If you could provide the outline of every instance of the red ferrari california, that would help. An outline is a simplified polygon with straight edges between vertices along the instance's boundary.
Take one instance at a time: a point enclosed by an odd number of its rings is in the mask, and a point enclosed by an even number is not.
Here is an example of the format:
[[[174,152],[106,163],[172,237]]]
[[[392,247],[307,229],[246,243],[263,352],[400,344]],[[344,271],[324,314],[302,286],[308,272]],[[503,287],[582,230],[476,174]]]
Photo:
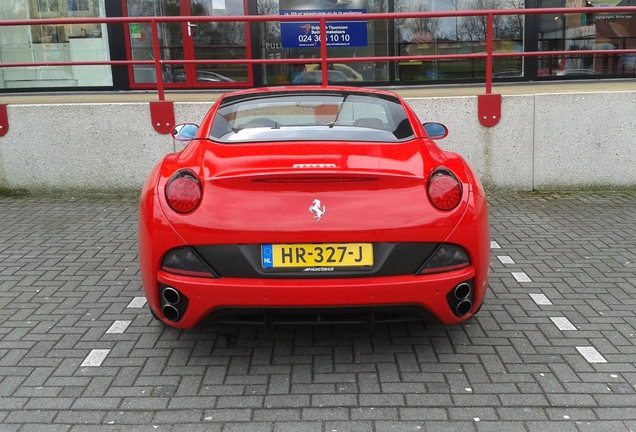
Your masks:
[[[439,123],[421,123],[406,102],[391,92],[362,88],[301,86],[253,89],[225,94],[213,105],[200,124],[185,124],[174,127],[173,138],[189,142],[182,151],[168,155],[151,171],[141,194],[139,221],[139,257],[144,290],[152,315],[171,326],[188,329],[204,322],[318,322],[434,319],[448,325],[466,320],[479,310],[487,290],[489,263],[489,228],[486,196],[476,174],[459,155],[441,150],[433,140],[444,138],[449,131]]]

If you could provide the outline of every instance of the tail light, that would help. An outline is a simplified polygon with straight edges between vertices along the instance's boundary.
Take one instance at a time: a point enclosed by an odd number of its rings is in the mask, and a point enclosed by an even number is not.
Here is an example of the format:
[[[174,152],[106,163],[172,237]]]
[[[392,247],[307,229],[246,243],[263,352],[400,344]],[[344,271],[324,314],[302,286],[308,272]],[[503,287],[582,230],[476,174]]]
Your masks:
[[[171,209],[178,213],[184,214],[192,212],[199,204],[202,196],[200,184],[196,176],[191,172],[187,170],[181,170],[176,173],[168,182],[165,193],[167,202]]]
[[[163,270],[170,273],[186,276],[201,277],[216,277],[215,274],[194,250],[189,247],[178,247],[167,252],[162,261],[161,268]]]
[[[428,189],[429,199],[436,208],[443,211],[449,211],[457,207],[461,200],[462,194],[462,188],[461,184],[450,170],[443,168],[439,168],[433,172],[430,178]]]
[[[427,274],[438,273],[456,270],[470,266],[470,259],[466,250],[458,245],[446,243],[442,243],[422,267],[418,272],[418,274]]]

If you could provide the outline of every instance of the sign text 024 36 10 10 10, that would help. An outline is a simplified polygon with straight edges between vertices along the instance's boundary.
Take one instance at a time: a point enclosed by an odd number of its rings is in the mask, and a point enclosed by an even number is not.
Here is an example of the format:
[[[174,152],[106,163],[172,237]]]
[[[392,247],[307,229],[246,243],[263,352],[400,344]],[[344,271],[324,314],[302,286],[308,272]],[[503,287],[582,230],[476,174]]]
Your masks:
[[[283,48],[295,48],[312,47],[319,48],[323,39],[325,38],[327,46],[332,47],[367,46],[368,42],[367,35],[367,25],[366,21],[330,21],[326,23],[326,34],[324,38],[320,33],[320,24],[316,21],[305,21],[301,22],[285,22],[281,23],[281,42]],[[361,14],[366,12],[365,8],[354,10],[331,10],[311,11],[301,10],[297,11],[289,10],[281,10],[281,15],[297,15],[300,17],[306,17],[317,14],[336,14],[344,16],[350,14]]]

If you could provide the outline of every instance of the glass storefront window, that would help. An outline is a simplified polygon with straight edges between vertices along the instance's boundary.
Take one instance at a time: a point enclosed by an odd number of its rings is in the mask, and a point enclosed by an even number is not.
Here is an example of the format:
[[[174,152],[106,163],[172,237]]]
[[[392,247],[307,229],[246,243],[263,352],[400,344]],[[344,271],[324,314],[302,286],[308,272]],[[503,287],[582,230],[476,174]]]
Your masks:
[[[104,0],[29,0],[25,2],[17,2],[13,0],[0,0],[0,9],[3,19],[77,18],[78,24],[17,26],[0,27],[0,62],[5,63],[61,62],[76,61],[108,61],[110,57],[106,24],[81,24],[81,17],[105,17]],[[0,88],[92,87],[112,86],[111,66],[44,66],[40,67],[0,68]]]
[[[194,22],[181,23],[158,23],[158,30],[161,60],[176,60],[191,59],[204,60],[243,59],[248,58],[246,46],[246,24],[241,22],[214,23]],[[244,16],[244,5],[242,0],[127,0],[127,16]],[[223,85],[232,86],[239,82],[247,83],[250,79],[249,68],[245,65],[217,64],[170,64],[163,66],[163,81],[174,86],[191,87],[211,85]],[[133,60],[154,60],[152,42],[152,29],[149,23],[129,24],[130,43]],[[156,83],[155,65],[133,65],[134,84]]]
[[[387,11],[386,0],[324,0],[320,1],[304,0],[257,0],[258,15],[299,15],[299,21],[282,23],[272,22],[259,24],[260,52],[262,58],[276,59],[297,58],[308,59],[307,63],[270,65],[262,65],[262,73],[264,84],[285,84],[289,83],[306,84],[320,83],[322,79],[321,64],[320,66],[319,23],[311,20],[310,14],[336,13],[343,17],[343,21],[328,21],[327,38],[327,49],[328,57],[352,58],[361,57],[384,56],[388,55],[387,23],[383,20],[346,21],[346,14],[360,14]],[[379,82],[388,81],[388,67],[386,62],[353,62],[330,63],[328,75],[330,82],[336,83],[367,82]]]
[[[422,55],[447,55],[482,53],[486,52],[486,41],[487,21],[485,17],[474,17],[433,18],[396,20],[395,38],[397,46],[396,52],[403,56]],[[465,60],[443,60],[398,62],[396,66],[396,81],[420,81],[481,79],[485,77],[485,61],[480,59],[467,59]],[[519,9],[524,7],[522,0],[421,0],[417,1],[396,0],[395,7],[397,12],[423,12],[464,10]],[[509,16],[495,16],[493,24],[493,49],[497,52],[521,52],[523,48],[524,17],[519,14]],[[493,77],[519,77],[523,75],[522,60],[514,57],[497,59],[493,63]]]
[[[612,49],[636,49],[636,22],[633,14],[618,14],[610,13],[594,14],[594,6],[618,6],[627,5],[627,1],[619,2],[615,0],[590,1],[580,0],[541,0],[540,7],[588,7],[591,13],[579,14],[543,15],[539,23],[539,50],[552,51],[573,51],[572,55],[539,59],[538,76],[551,76],[592,78],[604,75],[613,75],[634,74],[636,70],[636,55],[612,55]],[[585,54],[590,50],[608,50],[608,55],[595,55]]]
[[[240,22],[220,22],[218,23],[199,23],[193,30],[193,50],[195,59],[246,59],[250,57],[247,51],[246,42],[248,24]],[[196,82],[201,83],[226,83],[239,82],[246,83],[251,80],[248,66],[239,64],[210,64],[206,65],[196,65]],[[191,14],[197,16],[241,16],[245,15],[243,0],[211,0],[203,1],[191,0]]]
[[[527,7],[550,8],[586,8],[584,13],[516,15],[516,10],[526,7],[525,0],[115,0],[117,8],[103,0],[0,0],[0,20],[33,19],[33,25],[0,27],[0,63],[50,63],[46,66],[0,68],[0,90],[19,88],[113,87],[111,66],[77,66],[55,65],[61,62],[110,60],[110,50],[106,24],[82,24],[83,17],[105,17],[107,4],[112,15],[121,7],[125,16],[193,16],[294,15],[299,21],[289,22],[245,23],[241,22],[215,23],[191,22],[158,24],[159,57],[176,63],[162,64],[162,80],[170,88],[242,87],[299,83],[320,83],[322,79],[319,23],[311,20],[314,14],[334,14],[339,18],[328,22],[326,40],[328,57],[343,59],[329,65],[328,77],[331,82],[370,85],[440,82],[484,81],[486,65],[485,59],[443,60],[393,60],[388,62],[356,61],[361,58],[485,53],[487,17],[462,17],[386,20],[370,20],[365,14],[380,12],[410,12],[509,9],[514,15],[494,16],[494,51],[514,54],[526,51],[567,51],[565,55],[537,57],[498,57],[493,60],[493,78],[498,79],[537,79],[636,76],[636,55],[615,55],[618,49],[636,49],[636,13],[594,13],[596,6],[628,6],[635,0],[533,0]],[[149,63],[128,67],[131,88],[155,88],[157,81],[150,23],[132,23],[123,26],[127,40],[120,40],[113,49],[113,55],[122,58],[125,51],[131,59]],[[233,64],[224,60],[249,59],[253,57],[265,59],[302,59],[294,64]],[[36,21],[47,18],[67,18],[76,21],[65,25],[38,25]],[[221,61],[213,64],[189,64],[192,59]],[[352,14],[363,16],[364,20],[346,20]],[[603,50],[602,54],[588,54],[592,50]],[[119,29],[110,39],[118,38]]]
[[[181,32],[181,24],[177,23],[158,23],[159,45],[162,59],[178,60],[184,58],[183,43]],[[133,60],[154,60],[152,36],[152,28],[150,23],[130,23],[129,28],[129,41]],[[180,16],[179,0],[161,0],[149,1],[127,0],[127,16]],[[157,79],[154,65],[134,65],[133,70],[133,80],[135,84],[156,83]],[[171,81],[171,69],[176,67],[185,68],[181,65],[163,66],[163,82]]]

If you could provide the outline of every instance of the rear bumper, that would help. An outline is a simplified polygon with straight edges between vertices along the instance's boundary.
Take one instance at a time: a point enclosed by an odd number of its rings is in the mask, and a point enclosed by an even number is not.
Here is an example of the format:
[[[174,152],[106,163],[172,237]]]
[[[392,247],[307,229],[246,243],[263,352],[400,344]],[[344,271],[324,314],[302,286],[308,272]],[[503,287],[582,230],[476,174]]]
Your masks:
[[[473,266],[457,271],[421,276],[414,275],[343,279],[247,279],[231,278],[211,279],[180,276],[161,271],[157,272],[157,284],[151,288],[146,285],[146,296],[154,313],[168,324],[180,328],[192,328],[209,317],[224,315],[222,310],[259,309],[282,310],[326,308],[405,306],[412,310],[421,310],[423,316],[431,316],[445,324],[458,323],[468,318],[479,308],[486,286],[486,280],[476,280]],[[452,311],[462,299],[454,299],[453,290],[462,283],[469,283],[471,290],[469,298],[471,305],[467,312],[460,317]],[[167,287],[174,288],[178,293],[178,301],[167,302],[161,291]],[[166,306],[179,308],[177,315],[166,314]]]

